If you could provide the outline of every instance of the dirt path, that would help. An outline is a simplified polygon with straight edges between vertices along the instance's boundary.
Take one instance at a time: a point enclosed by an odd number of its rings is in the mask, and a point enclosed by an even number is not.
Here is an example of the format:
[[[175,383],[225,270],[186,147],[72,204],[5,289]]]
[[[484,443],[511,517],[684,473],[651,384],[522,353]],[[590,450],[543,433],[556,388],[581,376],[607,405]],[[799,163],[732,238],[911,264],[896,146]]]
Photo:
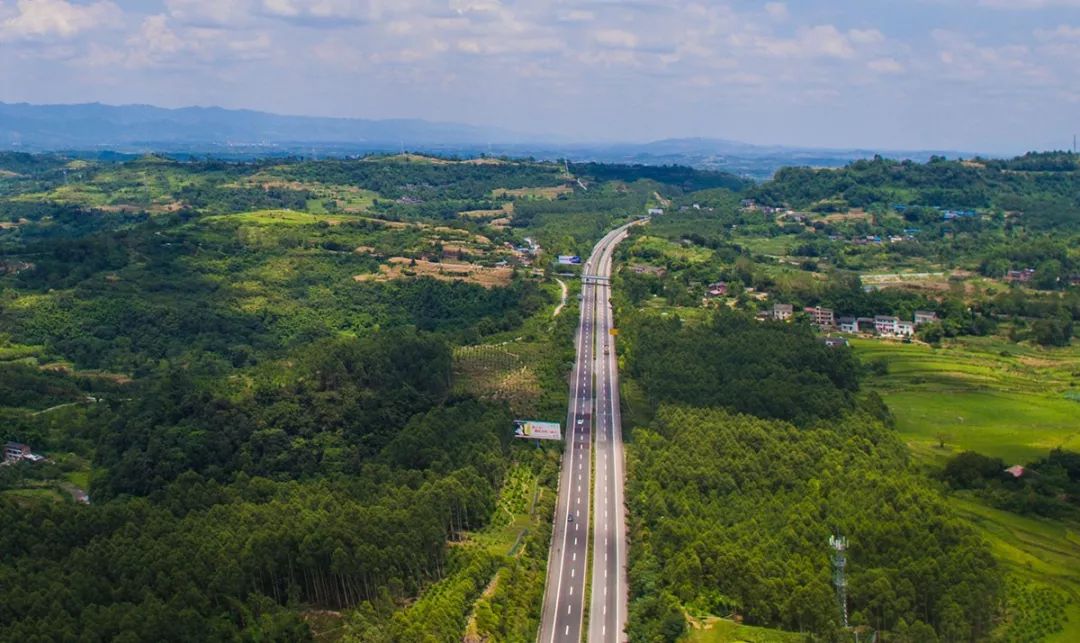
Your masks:
[[[566,283],[555,277],[555,281],[560,285],[561,291],[561,301],[555,309],[553,313],[553,318],[558,316],[562,311],[567,301],[568,293],[568,289]]]

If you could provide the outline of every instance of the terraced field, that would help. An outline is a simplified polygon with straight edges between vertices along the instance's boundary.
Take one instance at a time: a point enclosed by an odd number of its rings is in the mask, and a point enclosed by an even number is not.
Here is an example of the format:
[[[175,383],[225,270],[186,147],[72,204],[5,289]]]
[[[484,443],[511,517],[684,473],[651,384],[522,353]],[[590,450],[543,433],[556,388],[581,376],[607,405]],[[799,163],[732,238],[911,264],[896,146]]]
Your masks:
[[[966,338],[943,348],[868,340],[853,340],[853,347],[865,364],[884,360],[888,373],[868,378],[868,385],[884,397],[896,417],[898,431],[921,463],[935,467],[963,449],[1001,457],[1011,463],[1027,463],[1058,447],[1080,451],[1080,349],[1074,347],[1050,350],[984,338]],[[997,635],[1003,641],[1080,641],[1080,530],[1076,524],[1023,516],[993,508],[973,497],[955,493],[948,498],[958,511],[986,539],[1008,576],[1008,605]]]

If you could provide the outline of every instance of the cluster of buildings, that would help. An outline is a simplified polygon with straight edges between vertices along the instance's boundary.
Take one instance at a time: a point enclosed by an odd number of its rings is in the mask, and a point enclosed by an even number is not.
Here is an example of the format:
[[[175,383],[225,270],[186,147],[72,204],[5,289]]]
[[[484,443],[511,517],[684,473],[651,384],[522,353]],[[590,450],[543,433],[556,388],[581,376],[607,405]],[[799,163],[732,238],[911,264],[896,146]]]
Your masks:
[[[516,264],[527,267],[532,266],[534,258],[540,252],[541,248],[536,241],[529,237],[524,237],[524,245],[515,245],[509,242],[504,243],[504,247],[510,251],[513,259]],[[505,267],[510,265],[510,261],[502,260],[495,264],[496,267]]]
[[[744,210],[759,211],[765,214],[794,214],[794,211],[785,207],[779,207],[765,206],[757,204],[755,200],[751,199],[743,199],[741,202],[741,206]]]
[[[824,329],[836,329],[844,333],[865,333],[888,337],[912,337],[919,326],[937,321],[938,317],[936,313],[929,311],[915,311],[913,321],[906,321],[894,316],[879,315],[872,317],[858,317],[842,316],[837,318],[832,309],[816,306],[804,308],[802,312],[808,315],[815,326]],[[795,314],[794,305],[777,303],[770,311],[760,315],[765,318],[783,321],[790,320]]]
[[[969,209],[950,209],[939,207],[933,208],[941,213],[942,219],[946,221],[950,221],[958,219],[974,218],[980,215],[975,210]],[[901,214],[907,211],[910,206],[903,204],[893,204],[892,207],[894,211]]]
[[[1008,270],[1005,276],[1005,281],[1009,283],[1028,283],[1034,278],[1036,270],[1030,268],[1026,268],[1021,270]]]
[[[42,456],[32,453],[31,447],[25,444],[13,442],[6,442],[4,446],[2,464],[11,464],[23,461],[37,462],[45,459]]]

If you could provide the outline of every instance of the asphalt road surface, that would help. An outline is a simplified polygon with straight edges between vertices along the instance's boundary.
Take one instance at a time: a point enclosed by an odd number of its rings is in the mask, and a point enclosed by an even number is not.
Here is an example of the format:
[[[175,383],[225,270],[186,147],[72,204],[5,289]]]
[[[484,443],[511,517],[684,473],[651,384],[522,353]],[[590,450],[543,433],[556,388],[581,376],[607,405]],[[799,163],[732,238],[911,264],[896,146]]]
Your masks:
[[[589,641],[622,641],[627,606],[625,522],[623,504],[623,464],[614,340],[610,333],[612,321],[609,299],[611,258],[614,248],[626,235],[630,224],[609,232],[595,247],[583,271],[581,316],[576,339],[576,359],[572,374],[564,453],[549,558],[539,643],[581,642],[585,612],[585,586],[590,537],[594,538],[594,556]],[[591,486],[594,421],[596,433],[596,489]],[[595,496],[595,531],[590,533],[590,506]]]

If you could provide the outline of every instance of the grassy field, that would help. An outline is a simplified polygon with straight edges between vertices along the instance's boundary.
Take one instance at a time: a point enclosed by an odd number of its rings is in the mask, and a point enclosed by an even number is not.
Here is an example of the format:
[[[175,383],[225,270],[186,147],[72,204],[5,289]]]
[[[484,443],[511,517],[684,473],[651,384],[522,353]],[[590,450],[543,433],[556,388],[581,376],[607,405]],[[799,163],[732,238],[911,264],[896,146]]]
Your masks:
[[[639,236],[633,242],[629,249],[631,256],[656,258],[660,257],[681,264],[691,265],[705,263],[711,259],[714,253],[712,250],[695,246],[688,246],[672,242],[659,237],[649,236]]]
[[[702,621],[691,620],[691,630],[681,639],[685,643],[801,643],[807,640],[806,635],[758,627],[743,625],[729,620],[714,618],[710,618]]]
[[[65,497],[54,489],[50,488],[38,487],[34,488],[13,489],[4,491],[0,491],[0,493],[14,499],[22,499],[26,501],[36,501],[63,502]]]
[[[852,344],[863,362],[885,361],[888,374],[869,378],[868,386],[878,391],[893,410],[901,436],[921,459],[937,462],[959,450],[974,450],[1016,463],[1029,461],[1056,447],[1080,450],[1080,403],[1072,398],[1080,381],[1080,349],[1075,347],[1051,350],[1010,344],[982,338],[969,338],[942,348],[867,340],[854,340]],[[945,450],[938,448],[938,434],[947,436]]]
[[[309,225],[323,222],[334,224],[349,220],[357,220],[357,217],[347,214],[319,214],[290,210],[259,210],[235,214],[208,216],[202,220],[206,222],[219,221],[232,221],[243,223],[261,225]]]
[[[792,248],[799,243],[798,238],[793,235],[782,235],[774,237],[736,237],[735,242],[753,253],[774,256],[785,256],[790,254]]]

